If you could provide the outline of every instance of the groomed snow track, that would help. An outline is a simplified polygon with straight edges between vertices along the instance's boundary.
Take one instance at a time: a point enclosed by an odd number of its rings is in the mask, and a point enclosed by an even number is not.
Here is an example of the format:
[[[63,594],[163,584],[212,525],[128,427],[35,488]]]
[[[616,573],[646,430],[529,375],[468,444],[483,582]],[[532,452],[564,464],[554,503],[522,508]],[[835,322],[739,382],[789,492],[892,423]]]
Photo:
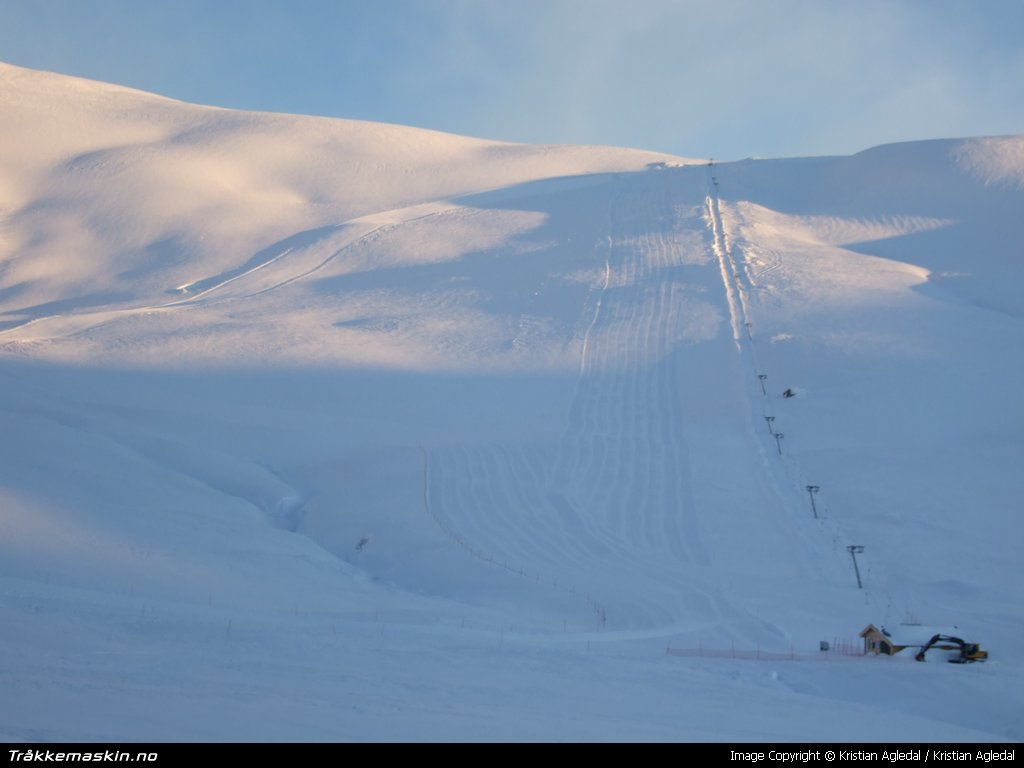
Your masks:
[[[745,314],[715,195],[704,195],[704,172],[692,168],[613,177],[602,189],[606,230],[589,233],[599,274],[578,316],[579,373],[559,441],[545,445],[476,444],[428,448],[427,507],[446,533],[486,562],[524,576],[524,582],[562,585],[584,594],[612,629],[708,627],[729,617],[757,634],[766,627],[728,594],[745,588],[738,583],[722,584],[711,576],[716,558],[733,558],[737,549],[769,545],[784,553],[783,580],[798,571],[820,578],[820,553],[807,549],[803,533],[796,530],[761,437],[754,433],[750,351],[740,345]],[[738,433],[746,437],[739,445],[724,436]]]

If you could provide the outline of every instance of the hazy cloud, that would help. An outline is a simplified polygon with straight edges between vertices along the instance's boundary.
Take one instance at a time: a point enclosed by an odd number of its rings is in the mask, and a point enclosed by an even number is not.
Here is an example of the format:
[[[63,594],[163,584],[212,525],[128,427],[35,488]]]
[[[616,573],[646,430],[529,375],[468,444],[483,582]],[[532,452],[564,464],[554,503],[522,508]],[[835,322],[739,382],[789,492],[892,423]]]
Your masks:
[[[683,2],[676,0],[378,0],[372,3],[317,0],[184,0],[139,3],[120,0],[3,0],[0,4],[0,44],[10,62],[113,81],[184,99],[230,106],[390,121],[506,140],[630,145],[686,155],[728,157],[850,152],[895,139],[1024,132],[1024,3],[1008,0],[968,3],[945,0],[862,0],[858,2],[806,0]]]

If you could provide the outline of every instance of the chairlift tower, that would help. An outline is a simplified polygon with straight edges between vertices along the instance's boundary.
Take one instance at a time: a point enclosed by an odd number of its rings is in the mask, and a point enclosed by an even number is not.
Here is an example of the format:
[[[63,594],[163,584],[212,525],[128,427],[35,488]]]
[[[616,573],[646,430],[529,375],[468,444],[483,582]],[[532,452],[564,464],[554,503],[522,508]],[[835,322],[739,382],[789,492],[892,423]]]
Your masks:
[[[820,491],[820,487],[816,485],[807,485],[806,488],[809,494],[812,507],[812,511],[815,519],[819,518],[818,517],[814,497],[815,494]]]
[[[851,556],[855,570],[858,586],[859,589],[863,589],[861,578],[858,565],[856,558],[856,554],[863,553],[864,551],[864,546],[860,545],[848,545],[847,549]]]

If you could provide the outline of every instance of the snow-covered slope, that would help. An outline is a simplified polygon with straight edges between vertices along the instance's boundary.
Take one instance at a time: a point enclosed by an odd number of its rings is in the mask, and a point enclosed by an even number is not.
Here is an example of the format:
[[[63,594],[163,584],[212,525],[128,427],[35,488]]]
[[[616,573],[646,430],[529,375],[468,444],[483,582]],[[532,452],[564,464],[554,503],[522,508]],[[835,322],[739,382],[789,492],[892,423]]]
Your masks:
[[[1020,299],[1024,137],[895,144],[848,157],[709,164],[630,149],[503,144],[387,125],[201,108],[130,90],[0,65],[0,408],[6,432],[0,469],[0,580],[4,616],[0,733],[10,739],[677,739],[1014,740],[1022,737],[1021,595],[1024,304]],[[961,666],[820,654],[819,640],[852,639],[868,623],[949,626],[991,651],[989,664]]]

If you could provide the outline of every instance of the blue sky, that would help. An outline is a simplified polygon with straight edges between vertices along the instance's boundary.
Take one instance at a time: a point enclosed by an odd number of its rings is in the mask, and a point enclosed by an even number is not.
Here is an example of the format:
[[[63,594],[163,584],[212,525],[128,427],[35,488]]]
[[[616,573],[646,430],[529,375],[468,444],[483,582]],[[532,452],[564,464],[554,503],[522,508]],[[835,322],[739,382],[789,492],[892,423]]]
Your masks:
[[[720,159],[848,153],[890,141],[1024,132],[1024,0],[371,0],[0,0],[0,61],[137,87],[187,101],[230,107],[387,121],[489,138],[531,142],[612,144]]]

